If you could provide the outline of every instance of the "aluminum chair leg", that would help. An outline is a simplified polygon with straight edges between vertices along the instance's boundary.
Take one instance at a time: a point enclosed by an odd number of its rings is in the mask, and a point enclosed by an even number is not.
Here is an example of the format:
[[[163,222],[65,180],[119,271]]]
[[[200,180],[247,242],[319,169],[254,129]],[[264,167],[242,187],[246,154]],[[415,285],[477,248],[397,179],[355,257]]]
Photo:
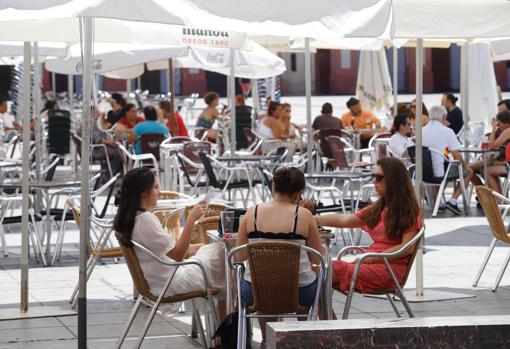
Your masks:
[[[160,300],[158,299],[154,304],[149,315],[148,319],[147,319],[145,324],[139,337],[136,346],[135,344],[135,348],[139,349],[141,346],[145,337],[158,309],[160,304]],[[139,297],[142,298],[144,297]]]
[[[493,238],[493,239],[490,244],[489,248],[484,258],[473,283],[472,286],[475,287],[477,286],[479,281],[486,266],[495,247],[496,243],[498,240],[497,238]]]
[[[0,241],[2,245],[2,248],[4,257],[8,257],[7,247],[6,242],[5,235],[3,227],[3,225],[0,221]]]
[[[401,318],[400,312],[399,312],[395,302],[390,294],[386,294],[386,296],[390,303],[394,311],[398,318]]]
[[[204,331],[202,322],[199,311],[198,310],[196,306],[195,301],[196,300],[192,299],[193,309],[193,313],[194,313],[197,326],[200,333],[200,336],[202,341],[202,345],[203,345],[205,349],[208,349],[208,346],[206,337]]]
[[[440,185],[435,202],[433,211],[432,216],[433,217],[437,216],[438,211],[442,196],[446,186],[446,179],[443,179],[443,180]],[[445,176],[446,176],[448,172],[446,172]]]
[[[414,318],[414,314],[411,309],[405,296],[388,262],[386,258],[383,258],[384,262],[390,275],[393,282],[398,295],[404,306],[410,318]]]
[[[116,348],[119,349],[121,348],[124,341],[135,318],[142,302],[143,296],[140,296],[137,300],[130,314],[127,322],[119,338],[116,343]]]
[[[493,292],[496,292],[499,285],[503,276],[510,261],[510,251],[509,251],[501,268],[499,272],[495,283],[492,289]]]
[[[342,318],[344,320],[348,318],[349,313],[352,300],[354,293],[356,283],[360,267],[360,264],[358,260],[355,264],[355,265],[348,294],[347,295],[343,313]]]

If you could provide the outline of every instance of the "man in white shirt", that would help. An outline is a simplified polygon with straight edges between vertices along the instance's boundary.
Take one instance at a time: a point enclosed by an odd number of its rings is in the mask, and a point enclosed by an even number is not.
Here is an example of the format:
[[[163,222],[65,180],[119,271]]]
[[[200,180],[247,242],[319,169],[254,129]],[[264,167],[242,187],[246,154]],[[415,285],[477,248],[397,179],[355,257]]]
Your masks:
[[[0,99],[0,116],[3,122],[4,130],[4,131],[8,131],[21,130],[21,125],[17,122],[15,120],[14,116],[8,113],[7,110],[8,109],[7,104],[7,100],[3,99]]]
[[[442,180],[445,174],[445,169],[444,165],[445,159],[441,154],[444,154],[446,150],[451,153],[454,159],[459,161],[462,165],[463,169],[464,185],[468,185],[472,176],[472,171],[465,162],[459,152],[461,146],[453,130],[445,126],[444,121],[446,120],[447,110],[442,106],[433,106],[429,112],[430,122],[422,129],[422,143],[424,147],[437,150],[441,153],[431,152],[434,177],[438,178],[438,180]],[[461,214],[457,204],[457,199],[461,193],[460,185],[457,185],[451,198],[446,202],[445,207],[456,214]],[[450,173],[450,177],[454,178]],[[458,174],[454,176],[458,178]]]

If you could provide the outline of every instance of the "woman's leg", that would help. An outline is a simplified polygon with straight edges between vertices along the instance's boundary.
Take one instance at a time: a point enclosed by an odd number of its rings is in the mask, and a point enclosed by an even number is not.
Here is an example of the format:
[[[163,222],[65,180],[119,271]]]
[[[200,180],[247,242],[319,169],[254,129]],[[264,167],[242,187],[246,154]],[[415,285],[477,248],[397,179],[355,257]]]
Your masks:
[[[501,184],[499,176],[507,173],[506,168],[505,166],[498,165],[496,166],[490,166],[487,171],[488,173],[488,186],[499,193],[502,191]]]

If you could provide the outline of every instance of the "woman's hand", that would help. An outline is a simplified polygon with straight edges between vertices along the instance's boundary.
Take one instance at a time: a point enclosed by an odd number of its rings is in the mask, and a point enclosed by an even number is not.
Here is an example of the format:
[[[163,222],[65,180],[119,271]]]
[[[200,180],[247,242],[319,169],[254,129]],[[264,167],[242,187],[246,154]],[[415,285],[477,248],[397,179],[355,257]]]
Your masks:
[[[495,131],[497,128],[497,120],[496,118],[492,118],[491,121],[492,130]]]
[[[198,219],[202,217],[205,212],[206,204],[205,200],[202,200],[195,205],[191,211],[188,217],[188,219],[192,221],[192,222],[196,222]]]

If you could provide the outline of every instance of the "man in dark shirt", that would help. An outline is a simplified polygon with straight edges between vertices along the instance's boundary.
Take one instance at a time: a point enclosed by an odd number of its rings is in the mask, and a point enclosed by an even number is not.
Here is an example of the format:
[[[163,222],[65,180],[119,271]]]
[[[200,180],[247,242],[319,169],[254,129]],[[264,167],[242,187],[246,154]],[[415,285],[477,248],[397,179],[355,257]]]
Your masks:
[[[446,115],[447,126],[453,130],[456,135],[462,130],[464,124],[462,111],[456,105],[458,98],[453,95],[454,94],[449,92],[442,95],[441,105],[447,109],[447,117]]]
[[[333,116],[333,109],[331,103],[324,103],[321,110],[321,115],[317,116],[314,120],[312,127],[313,132],[323,129],[330,128],[342,129],[342,124],[339,118]]]

